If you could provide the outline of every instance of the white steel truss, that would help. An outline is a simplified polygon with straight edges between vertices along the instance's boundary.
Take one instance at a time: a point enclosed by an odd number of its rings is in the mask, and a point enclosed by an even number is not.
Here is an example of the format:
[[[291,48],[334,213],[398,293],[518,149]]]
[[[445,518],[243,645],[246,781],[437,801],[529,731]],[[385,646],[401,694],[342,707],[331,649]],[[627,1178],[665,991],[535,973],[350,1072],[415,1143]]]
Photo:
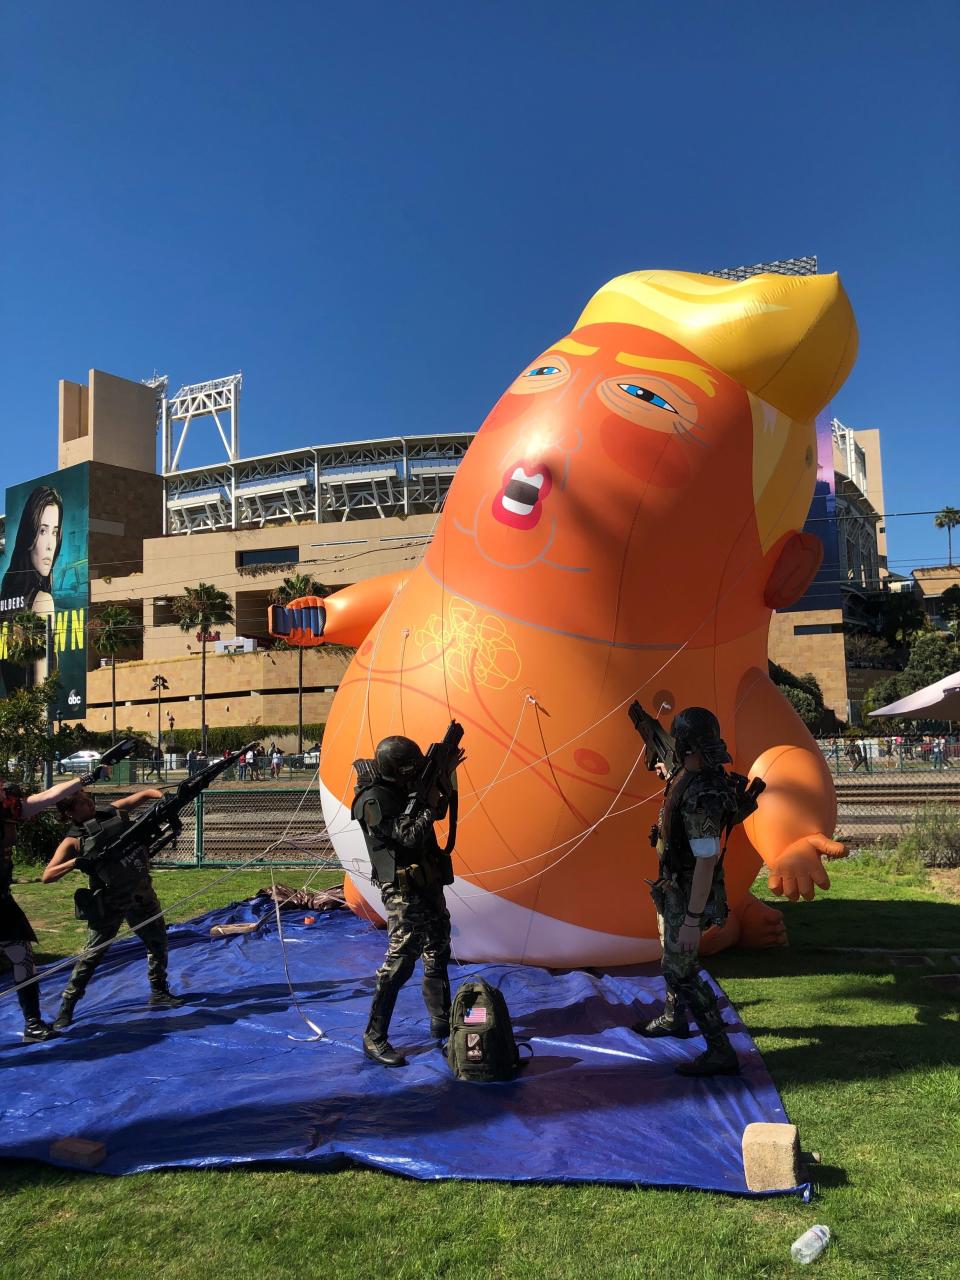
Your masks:
[[[154,391],[156,408],[156,424],[158,431],[163,432],[165,423],[167,399],[167,391],[169,380],[168,375],[162,375],[155,371],[152,376],[141,380],[142,385],[148,386]]]
[[[239,400],[242,383],[242,372],[230,376],[182,387],[162,403],[162,471],[165,475],[178,472],[181,454],[192,422],[197,418],[212,418],[230,462],[238,459],[239,431]],[[179,438],[174,449],[173,438],[175,423],[182,423]],[[221,420],[221,414],[227,417],[229,437]]]
[[[180,472],[174,467],[165,471],[164,530],[169,534],[260,527],[304,521],[329,522],[439,512],[457,468],[474,434],[468,432],[439,435],[398,437],[308,447],[301,450],[228,461]]]
[[[796,276],[818,275],[818,259],[816,254],[802,257],[777,260],[745,266],[710,270],[704,274],[735,281],[745,280],[759,274],[776,274]]]

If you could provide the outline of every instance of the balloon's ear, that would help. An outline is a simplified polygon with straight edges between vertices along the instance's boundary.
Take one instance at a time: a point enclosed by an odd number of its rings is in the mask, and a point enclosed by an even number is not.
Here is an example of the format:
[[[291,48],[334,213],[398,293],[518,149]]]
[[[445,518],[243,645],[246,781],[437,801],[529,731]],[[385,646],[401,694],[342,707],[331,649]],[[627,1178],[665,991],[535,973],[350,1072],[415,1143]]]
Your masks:
[[[823,557],[823,545],[820,539],[814,535],[801,532],[788,535],[774,563],[764,591],[764,602],[769,608],[776,609],[787,607],[800,599],[812,583],[820,567]]]

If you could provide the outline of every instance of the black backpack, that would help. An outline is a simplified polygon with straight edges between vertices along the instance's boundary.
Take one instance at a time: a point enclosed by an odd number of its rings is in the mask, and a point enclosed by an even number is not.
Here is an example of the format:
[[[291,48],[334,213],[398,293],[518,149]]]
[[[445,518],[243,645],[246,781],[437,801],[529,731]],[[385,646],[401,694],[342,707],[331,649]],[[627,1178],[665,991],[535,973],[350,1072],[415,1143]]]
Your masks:
[[[520,1058],[505,999],[501,992],[480,978],[460,984],[452,1005],[447,1053],[448,1064],[457,1079],[478,1082],[510,1081],[516,1077],[520,1067]]]

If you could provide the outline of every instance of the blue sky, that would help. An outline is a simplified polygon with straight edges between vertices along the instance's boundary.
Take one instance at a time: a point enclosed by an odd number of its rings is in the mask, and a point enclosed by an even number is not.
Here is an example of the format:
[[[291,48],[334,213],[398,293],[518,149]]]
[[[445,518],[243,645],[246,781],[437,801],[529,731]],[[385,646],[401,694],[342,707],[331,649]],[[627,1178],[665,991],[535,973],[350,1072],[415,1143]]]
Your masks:
[[[0,386],[6,486],[55,467],[56,379],[84,380],[91,365],[137,380],[159,369],[175,385],[244,370],[241,451],[247,455],[333,439],[476,427],[518,369],[574,320],[589,294],[615,273],[653,265],[695,270],[817,252],[823,270],[839,270],[859,316],[861,356],[834,409],[849,425],[882,429],[888,513],[960,506],[960,439],[956,409],[960,79],[960,5],[944,3],[607,3],[359,4],[101,4],[8,7],[0,56],[0,135],[5,193],[0,210]],[[888,519],[891,561],[900,570],[945,559],[945,539],[926,516]],[[218,457],[210,438],[187,461]]]

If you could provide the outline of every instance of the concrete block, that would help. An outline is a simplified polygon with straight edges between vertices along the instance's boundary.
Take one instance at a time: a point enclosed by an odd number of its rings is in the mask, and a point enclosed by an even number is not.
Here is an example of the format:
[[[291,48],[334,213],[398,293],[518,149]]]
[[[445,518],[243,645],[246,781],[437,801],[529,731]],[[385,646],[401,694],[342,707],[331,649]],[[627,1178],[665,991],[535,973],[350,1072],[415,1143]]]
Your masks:
[[[746,1125],[742,1140],[742,1148],[746,1185],[752,1191],[778,1190],[795,1186],[801,1181],[799,1166],[799,1138],[796,1126],[788,1123],[757,1122]]]
[[[49,1154],[52,1159],[78,1167],[93,1168],[100,1164],[107,1154],[105,1144],[101,1142],[77,1137],[67,1137],[52,1143],[49,1148]]]

